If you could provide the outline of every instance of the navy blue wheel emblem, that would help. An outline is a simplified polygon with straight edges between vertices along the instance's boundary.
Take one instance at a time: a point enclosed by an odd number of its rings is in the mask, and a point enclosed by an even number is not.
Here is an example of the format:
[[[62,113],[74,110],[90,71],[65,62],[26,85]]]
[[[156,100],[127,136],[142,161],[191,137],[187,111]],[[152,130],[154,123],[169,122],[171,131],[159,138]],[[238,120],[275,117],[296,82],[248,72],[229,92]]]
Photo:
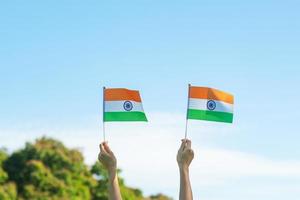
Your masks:
[[[133,108],[133,104],[129,101],[125,101],[123,105],[123,108],[127,111],[131,111]]]
[[[209,100],[207,103],[207,109],[210,110],[215,110],[216,106],[216,102],[212,100]]]

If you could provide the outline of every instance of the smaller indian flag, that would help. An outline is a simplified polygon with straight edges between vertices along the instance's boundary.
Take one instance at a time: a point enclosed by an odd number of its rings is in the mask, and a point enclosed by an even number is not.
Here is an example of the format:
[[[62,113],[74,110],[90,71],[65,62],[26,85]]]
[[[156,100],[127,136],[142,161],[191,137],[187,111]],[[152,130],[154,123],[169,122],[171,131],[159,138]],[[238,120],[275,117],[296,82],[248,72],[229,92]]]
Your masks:
[[[234,97],[230,94],[216,89],[205,87],[201,87],[189,86],[189,95],[187,115],[187,119],[214,121],[221,122],[232,123],[233,119],[233,111]]]
[[[139,91],[126,89],[124,88],[106,88],[108,89],[104,89],[104,108],[103,119],[105,122],[112,121],[147,121],[146,115],[145,114],[143,108]]]

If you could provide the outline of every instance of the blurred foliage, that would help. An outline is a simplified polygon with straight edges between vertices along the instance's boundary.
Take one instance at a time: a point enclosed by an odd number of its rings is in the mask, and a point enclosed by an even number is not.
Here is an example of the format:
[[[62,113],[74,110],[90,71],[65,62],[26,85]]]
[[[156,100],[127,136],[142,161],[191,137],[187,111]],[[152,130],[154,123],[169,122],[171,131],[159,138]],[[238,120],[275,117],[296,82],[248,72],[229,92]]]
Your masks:
[[[171,198],[162,194],[158,194],[156,195],[152,195],[148,198],[144,199],[147,200],[171,200]]]
[[[17,192],[15,183],[9,181],[9,178],[7,173],[3,168],[3,162],[7,160],[8,156],[5,150],[0,150],[0,200],[13,200],[17,199]]]
[[[6,151],[0,149],[0,200],[89,200],[107,200],[108,196],[107,192],[108,174],[101,164],[97,162],[90,168],[84,163],[84,159],[80,151],[73,149],[68,149],[60,141],[44,137],[35,141],[35,143],[26,143],[25,148],[8,155]],[[161,194],[144,197],[141,190],[127,186],[123,178],[119,178],[120,187],[123,200],[170,200],[170,198]]]

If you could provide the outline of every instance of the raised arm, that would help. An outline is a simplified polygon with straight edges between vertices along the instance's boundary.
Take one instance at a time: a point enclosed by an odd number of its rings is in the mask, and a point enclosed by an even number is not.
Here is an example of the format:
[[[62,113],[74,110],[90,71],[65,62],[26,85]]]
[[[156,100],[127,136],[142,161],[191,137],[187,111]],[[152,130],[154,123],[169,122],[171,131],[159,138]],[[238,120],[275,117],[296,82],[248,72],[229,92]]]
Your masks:
[[[183,139],[177,155],[177,160],[179,168],[180,176],[180,187],[179,200],[193,200],[193,198],[190,180],[189,177],[189,166],[191,163],[194,157],[194,153],[192,149],[191,148],[191,141],[186,139]]]
[[[113,153],[106,142],[104,142],[100,144],[100,152],[98,156],[99,161],[102,163],[107,170],[109,175],[108,191],[109,193],[109,200],[122,200],[122,199],[119,186],[117,174],[117,161]]]

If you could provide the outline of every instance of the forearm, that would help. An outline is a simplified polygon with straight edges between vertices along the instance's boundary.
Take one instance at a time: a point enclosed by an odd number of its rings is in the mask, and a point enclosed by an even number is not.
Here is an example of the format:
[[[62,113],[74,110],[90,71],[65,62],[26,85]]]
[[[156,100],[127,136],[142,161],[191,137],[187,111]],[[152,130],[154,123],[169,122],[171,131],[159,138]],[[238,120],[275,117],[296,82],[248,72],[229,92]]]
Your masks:
[[[189,176],[189,169],[187,168],[184,169],[180,168],[180,189],[179,200],[191,200],[193,199],[191,186]]]
[[[108,188],[109,194],[109,200],[122,200],[122,199],[119,186],[117,172],[115,171],[111,171],[113,172],[109,172],[109,184]]]

